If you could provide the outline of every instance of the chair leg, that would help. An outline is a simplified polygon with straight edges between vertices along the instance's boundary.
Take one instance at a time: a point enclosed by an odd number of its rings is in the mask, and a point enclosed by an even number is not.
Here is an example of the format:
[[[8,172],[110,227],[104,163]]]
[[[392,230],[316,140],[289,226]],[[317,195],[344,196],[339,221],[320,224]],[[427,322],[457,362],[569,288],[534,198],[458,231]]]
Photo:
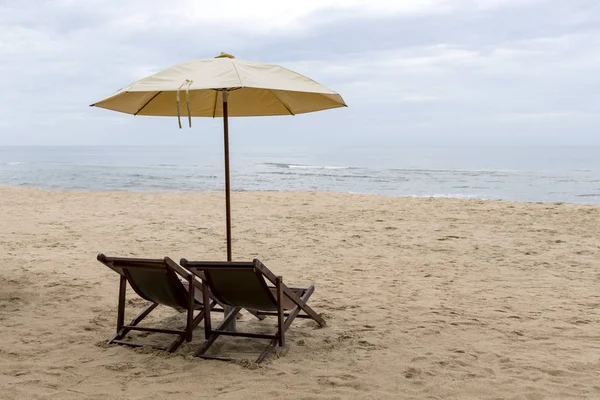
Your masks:
[[[285,345],[285,333],[283,328],[284,326],[284,320],[283,297],[283,289],[282,285],[283,283],[283,279],[280,275],[276,279],[276,286],[278,309],[278,316],[277,314],[278,322],[278,330],[277,334],[278,336],[278,343],[281,348]]]
[[[278,338],[271,339],[271,341],[259,356],[256,361],[257,364],[263,362],[274,349],[279,341],[281,347],[285,343],[284,339],[285,331],[290,327],[292,322],[298,315],[301,309],[300,305],[296,305],[289,313],[284,322],[283,318],[284,314],[282,307],[278,312]],[[311,291],[309,287],[309,289],[299,298],[305,302],[308,300],[314,291],[314,286]],[[283,283],[279,281],[279,276],[276,281],[278,288],[277,292],[278,298],[278,303],[281,304],[278,297],[283,295],[283,291],[281,291],[282,294],[279,293]]]
[[[126,295],[126,287],[127,281],[124,275],[120,275],[119,292],[118,306],[117,321],[117,326],[116,330],[117,334],[121,331],[124,324],[125,305]]]
[[[166,350],[171,353],[176,351],[179,347],[184,341],[190,341],[187,340],[188,334],[188,329],[193,332],[193,331],[199,324],[205,316],[207,310],[201,309],[195,318],[193,318],[192,322],[187,324],[185,333],[178,336],[171,344]],[[210,308],[212,308],[217,303],[213,303]]]
[[[315,314],[313,310],[305,304],[314,292],[314,285],[307,288],[303,294],[299,297],[295,307],[287,313],[287,318],[279,300],[284,294],[283,289],[284,285],[279,276],[276,281],[277,289],[278,304],[280,304],[277,314],[278,320],[278,333],[269,343],[257,359],[255,363],[261,363],[268,357],[278,344],[281,346],[285,345],[285,333],[292,323],[302,310],[306,311],[307,308]],[[211,333],[215,331],[210,331],[207,340],[199,350],[195,354],[195,356],[212,359],[229,360],[228,358],[205,356],[204,355],[220,335],[219,333]],[[242,309],[238,307],[228,314],[216,330],[220,330],[230,322],[237,314]],[[309,314],[310,318],[314,318]],[[319,319],[322,319],[317,315]]]
[[[212,331],[211,324],[211,317],[210,312],[207,312],[205,316],[204,315],[205,335],[205,339],[208,340],[211,332]],[[203,305],[210,304],[209,294],[209,291],[207,283],[203,280],[202,285]]]
[[[283,283],[278,276],[277,281],[276,279],[278,303],[280,307],[277,314],[278,318],[278,333],[269,343],[263,351],[255,361],[258,364],[262,362],[270,355],[277,345],[283,346],[285,343],[285,333],[295,319],[303,308],[302,306],[297,304],[289,313],[285,319],[284,318],[285,314],[278,297],[283,297]],[[202,357],[204,354],[220,335],[216,333],[210,336],[209,340],[207,340],[199,351],[194,355]],[[306,303],[314,292],[314,286],[310,286],[299,298],[302,303]],[[230,313],[224,320],[217,330],[228,323],[227,319],[233,316]],[[225,360],[229,360],[228,358],[210,357],[204,357],[207,358]]]
[[[193,320],[190,326],[192,332],[206,316],[209,312],[206,311],[206,308],[203,308]],[[185,339],[186,341],[186,335],[181,335],[169,346],[168,351],[172,352],[176,351],[178,347],[182,344]],[[209,306],[211,310],[217,305],[217,301],[213,301]]]
[[[175,341],[171,343],[171,344],[166,350],[167,352],[172,353],[176,351],[179,347],[185,340],[186,339],[186,335],[184,334],[180,335],[179,335]]]
[[[195,296],[194,298],[195,293],[195,289],[193,281],[193,277],[189,279],[188,298],[188,305],[187,316],[186,331],[186,335],[185,340],[188,342],[192,341],[193,335],[193,327],[192,327],[194,320],[194,315],[193,317],[194,310]],[[201,313],[202,313],[207,305],[205,304]],[[207,306],[210,307],[210,304]]]
[[[267,357],[275,348],[277,344],[278,340],[278,339],[274,338],[276,339],[272,339],[268,346],[263,351],[259,356],[255,362],[258,364],[264,361]]]
[[[139,324],[146,316],[150,314],[150,312],[154,310],[158,305],[157,303],[150,303],[147,307],[140,312],[137,316],[132,319],[128,326],[135,326]],[[122,323],[121,328],[113,338],[108,342],[111,343],[114,341],[119,340],[126,336],[132,329],[128,328]],[[123,311],[124,313],[124,306]]]
[[[275,348],[278,342],[283,346],[285,342],[285,332],[291,325],[293,321],[298,315],[301,309],[300,305],[296,305],[289,313],[286,319],[283,319],[284,315],[283,309],[278,297],[283,296],[283,291],[281,290],[283,282],[279,282],[279,276],[276,282],[278,288],[277,293],[280,310],[278,310],[278,338],[272,339],[263,352],[259,356],[256,361],[257,364],[263,362],[267,357]],[[310,287],[300,298],[306,303],[314,291],[314,286],[311,291]]]
[[[219,333],[213,333],[214,331],[210,330],[207,335],[208,335],[207,339],[200,349],[193,355],[197,356],[202,357],[207,350],[209,349],[219,336]],[[241,311],[241,307],[233,307],[229,313],[225,316],[223,320],[215,330],[220,330],[227,326],[236,318],[237,314]],[[205,328],[206,326],[206,321],[209,316],[208,312],[205,318]],[[209,326],[210,329],[210,323]]]
[[[110,344],[119,344],[137,347],[146,346],[170,352],[176,351],[181,344],[187,339],[187,325],[185,331],[176,338],[168,347],[149,345],[131,342],[122,341],[121,339],[127,335],[132,329],[126,326],[109,341]],[[152,303],[134,318],[128,326],[131,327],[135,326],[141,322],[148,314],[159,305],[155,303]],[[190,326],[192,331],[196,328],[203,319],[206,314],[205,310],[203,308],[193,320]],[[211,310],[217,303],[213,301],[210,305]]]
[[[325,327],[326,323],[324,319],[319,315],[309,306],[307,304],[303,297],[299,297],[288,288],[284,285],[284,290],[285,294],[311,318],[317,322],[321,327]],[[307,299],[311,296],[315,289],[314,285],[310,285],[306,290],[304,296],[309,292]]]
[[[305,307],[301,306],[302,305],[297,304],[290,312],[284,323],[283,330],[284,332],[287,331],[296,317],[297,317],[301,310],[304,310]],[[314,286],[311,285],[304,293],[299,299],[306,304],[306,303],[314,292]]]
[[[126,297],[127,279],[125,276],[121,275],[119,289],[119,296],[117,322],[117,331],[114,337],[109,340],[110,344],[118,344],[127,345],[135,347],[147,346],[158,349],[174,352],[182,344],[184,340],[191,341],[193,336],[193,331],[206,315],[210,316],[210,310],[207,314],[205,306],[194,318],[194,286],[193,281],[190,281],[189,292],[189,301],[188,305],[186,326],[184,332],[178,335],[176,339],[168,347],[147,345],[138,343],[122,341],[122,339],[159,305],[156,303],[151,303],[136,316],[131,321],[127,326],[124,322]],[[209,310],[213,309],[218,302],[207,299],[204,304],[208,304]]]

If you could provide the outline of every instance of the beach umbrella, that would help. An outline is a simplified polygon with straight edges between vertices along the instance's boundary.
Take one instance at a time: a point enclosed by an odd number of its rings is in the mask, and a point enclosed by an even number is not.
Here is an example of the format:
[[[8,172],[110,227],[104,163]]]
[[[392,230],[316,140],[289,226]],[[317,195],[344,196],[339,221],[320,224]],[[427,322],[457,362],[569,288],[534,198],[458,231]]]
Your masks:
[[[215,58],[198,60],[179,64],[142,79],[119,90],[111,96],[91,105],[97,107],[135,115],[160,116],[177,116],[180,129],[182,115],[187,118],[191,128],[191,117],[223,117],[226,215],[227,260],[232,261],[229,153],[228,117],[294,115],[347,106],[339,94],[302,75],[277,65],[239,60],[229,54],[222,53]]]

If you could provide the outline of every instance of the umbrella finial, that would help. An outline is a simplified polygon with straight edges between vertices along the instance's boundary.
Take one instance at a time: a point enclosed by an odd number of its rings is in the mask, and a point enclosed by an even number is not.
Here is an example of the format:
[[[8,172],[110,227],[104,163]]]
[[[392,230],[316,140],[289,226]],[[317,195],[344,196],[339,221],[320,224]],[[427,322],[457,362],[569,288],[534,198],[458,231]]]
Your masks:
[[[232,55],[228,53],[222,52],[221,51],[220,55],[219,55],[214,58],[226,58],[235,59],[235,56]]]

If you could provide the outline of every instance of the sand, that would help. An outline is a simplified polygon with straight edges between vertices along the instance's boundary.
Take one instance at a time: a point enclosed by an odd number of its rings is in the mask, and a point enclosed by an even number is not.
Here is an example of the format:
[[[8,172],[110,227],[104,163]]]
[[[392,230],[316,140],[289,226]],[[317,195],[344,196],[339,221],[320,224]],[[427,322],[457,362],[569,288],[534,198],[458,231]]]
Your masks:
[[[233,194],[233,252],[236,260],[260,259],[289,284],[315,284],[316,290],[310,304],[328,320],[328,327],[320,329],[311,321],[298,319],[289,332],[286,348],[260,366],[247,362],[262,350],[265,341],[224,338],[219,353],[240,358],[240,363],[209,361],[190,357],[203,341],[202,327],[197,330],[193,343],[185,344],[174,354],[104,345],[115,329],[118,275],[94,260],[99,251],[109,255],[222,260],[225,254],[223,197],[222,193],[119,193],[48,191],[0,187],[0,399],[113,399],[182,398],[261,399],[274,397],[296,399],[600,399],[600,207],[588,205],[394,197],[310,192],[237,192]],[[258,322],[246,314],[238,323],[238,327],[272,333],[277,320]],[[183,321],[184,315],[162,308],[151,321],[168,327]],[[144,304],[129,294],[128,317]],[[160,340],[149,336],[140,340]]]

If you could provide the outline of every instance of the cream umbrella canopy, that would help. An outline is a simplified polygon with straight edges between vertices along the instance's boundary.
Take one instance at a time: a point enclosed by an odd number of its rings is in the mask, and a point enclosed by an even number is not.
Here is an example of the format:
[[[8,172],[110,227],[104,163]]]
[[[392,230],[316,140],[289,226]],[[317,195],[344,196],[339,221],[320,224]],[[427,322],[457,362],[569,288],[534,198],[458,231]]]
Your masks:
[[[232,260],[228,121],[228,117],[291,115],[306,113],[347,106],[339,94],[298,73],[276,65],[239,60],[231,55],[223,53],[215,58],[198,60],[176,65],[124,87],[110,97],[90,105],[135,115],[162,116],[187,116],[191,127],[191,117],[224,117],[225,184],[226,208],[227,261]]]

